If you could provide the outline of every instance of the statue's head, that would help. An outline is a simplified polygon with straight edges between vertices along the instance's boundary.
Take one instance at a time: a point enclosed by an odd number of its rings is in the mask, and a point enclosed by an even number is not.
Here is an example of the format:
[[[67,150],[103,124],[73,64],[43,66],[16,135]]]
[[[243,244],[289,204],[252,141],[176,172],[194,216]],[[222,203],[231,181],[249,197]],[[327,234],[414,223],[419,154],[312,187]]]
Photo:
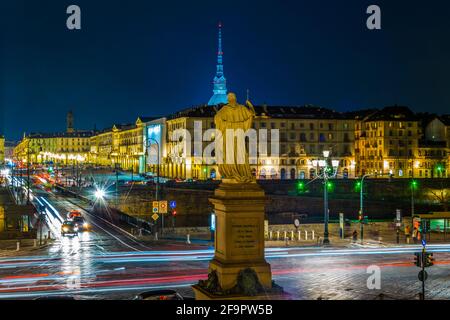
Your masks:
[[[231,92],[230,93],[229,92],[227,96],[228,100],[228,103],[232,105],[236,104],[237,103],[237,99],[235,94]]]

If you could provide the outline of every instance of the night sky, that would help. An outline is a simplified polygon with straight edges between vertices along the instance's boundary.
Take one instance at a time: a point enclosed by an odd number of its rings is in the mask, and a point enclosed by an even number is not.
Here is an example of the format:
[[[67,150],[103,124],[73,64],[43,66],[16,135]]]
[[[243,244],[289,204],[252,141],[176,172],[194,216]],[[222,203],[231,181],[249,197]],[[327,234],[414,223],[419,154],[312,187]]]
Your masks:
[[[415,111],[450,113],[450,5],[448,1],[414,1],[314,0],[167,1],[39,0],[2,1],[0,8],[0,130],[9,140],[18,139],[26,132],[65,130],[65,115],[70,108],[74,111],[76,128],[81,129],[105,128],[115,123],[133,123],[138,116],[166,115],[191,106],[207,103],[212,94],[212,82],[215,72],[218,20],[224,24],[224,67],[229,90],[236,92],[240,101],[244,102],[247,87],[253,104],[286,105],[313,104],[342,111],[398,104],[408,106]],[[82,12],[82,31],[71,31],[66,28],[66,7],[71,4],[80,5]],[[366,28],[366,9],[369,4],[380,4],[382,12],[382,30],[371,31]]]

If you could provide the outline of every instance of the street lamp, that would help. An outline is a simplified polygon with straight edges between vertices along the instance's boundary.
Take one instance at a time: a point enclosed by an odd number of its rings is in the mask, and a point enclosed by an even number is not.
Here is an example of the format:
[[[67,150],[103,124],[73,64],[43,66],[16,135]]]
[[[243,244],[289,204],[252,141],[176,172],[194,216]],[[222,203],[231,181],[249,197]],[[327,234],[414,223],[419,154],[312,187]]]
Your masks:
[[[27,149],[27,204],[30,204],[30,186],[31,188],[30,181],[30,145],[31,139],[28,140]],[[39,144],[40,151],[42,151],[42,142],[37,142],[38,146]]]
[[[145,171],[147,159],[148,147],[152,145],[152,143],[148,144],[148,141],[154,142],[157,146],[157,178],[155,194],[156,200],[157,202],[159,199],[159,186],[160,166],[160,152],[159,145],[158,141],[153,138],[147,137],[147,139],[145,145],[145,153],[146,157],[144,165],[144,171]]]
[[[337,173],[337,169],[339,165],[339,160],[331,160],[330,158],[331,150],[323,150],[323,156],[325,160],[319,161],[316,160],[319,167],[323,168],[323,172],[322,176],[324,181],[323,183],[324,187],[324,236],[323,245],[330,245],[329,234],[329,230],[328,226],[329,222],[328,194],[329,183],[328,179],[335,177]]]
[[[363,193],[364,183],[364,179],[371,176],[374,176],[374,174],[367,174],[362,177],[360,185],[360,218],[359,216],[360,224],[360,235],[361,243],[363,243],[364,222],[363,203]]]
[[[147,140],[145,140],[145,153],[146,157],[145,159],[144,168],[146,168],[147,157],[148,147],[148,141],[153,142],[156,144],[157,148],[157,177],[155,189],[155,200],[159,202],[159,191],[160,163],[160,153],[159,142],[155,139],[150,137],[149,138],[147,133],[147,135]],[[164,214],[161,214],[161,234],[163,233],[164,225]],[[150,143],[150,147],[151,145],[153,143]]]
[[[415,208],[414,207],[414,192],[416,188],[417,190],[418,184],[416,180],[412,180],[411,183],[410,187],[411,189],[411,230],[415,229],[414,228],[413,224],[414,212]]]
[[[363,243],[364,221],[363,201],[363,197],[364,183],[365,178],[373,176],[378,176],[376,175],[378,174],[366,174],[361,178],[360,187],[360,220],[360,236],[361,244]],[[388,174],[383,173],[379,174],[378,175],[384,176],[388,175],[390,179],[394,176],[391,169]]]

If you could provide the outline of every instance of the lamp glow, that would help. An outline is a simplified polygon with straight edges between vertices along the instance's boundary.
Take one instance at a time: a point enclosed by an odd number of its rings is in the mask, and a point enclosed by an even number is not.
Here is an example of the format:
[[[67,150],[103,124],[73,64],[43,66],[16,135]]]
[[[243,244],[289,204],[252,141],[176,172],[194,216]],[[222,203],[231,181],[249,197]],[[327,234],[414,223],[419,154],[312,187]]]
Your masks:
[[[101,189],[97,189],[94,194],[97,199],[103,199],[105,196],[105,191]]]

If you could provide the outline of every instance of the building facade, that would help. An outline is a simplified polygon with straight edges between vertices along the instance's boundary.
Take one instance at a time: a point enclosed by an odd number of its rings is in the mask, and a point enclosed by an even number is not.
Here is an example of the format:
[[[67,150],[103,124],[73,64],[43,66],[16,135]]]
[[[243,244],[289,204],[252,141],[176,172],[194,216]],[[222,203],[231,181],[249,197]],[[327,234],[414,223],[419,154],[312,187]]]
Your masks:
[[[0,135],[0,164],[3,164],[5,161],[5,141],[4,137]]]
[[[68,165],[89,163],[90,139],[94,132],[90,131],[76,132],[50,133],[35,133],[28,135],[24,135],[24,137],[14,149],[13,158],[17,161],[24,163],[30,162],[32,164],[37,163],[39,164],[51,162],[61,165]]]
[[[93,164],[99,166],[106,166],[136,173],[142,173],[154,170],[156,172],[158,161],[152,153],[152,149],[156,155],[160,151],[160,158],[164,153],[166,140],[165,123],[165,118],[145,117],[139,117],[134,124],[117,125],[98,132],[90,138],[90,159]],[[161,168],[162,160],[159,163]]]
[[[446,177],[448,164],[448,146],[445,135],[445,126],[438,120],[424,121],[422,117],[413,113],[409,108],[395,106],[377,110],[356,121],[355,132],[355,148],[356,172],[358,176],[369,174],[375,177],[385,178],[387,174],[391,174],[398,178],[419,178]]]
[[[354,140],[355,120],[345,114],[322,108],[309,106],[303,107],[289,107],[255,106],[256,116],[252,127],[258,132],[267,132],[267,152],[259,150],[256,157],[250,158],[250,164],[254,175],[261,179],[303,179],[314,178],[321,170],[317,165],[317,160],[323,159],[323,150],[330,150],[332,158],[339,161],[338,175],[346,178],[355,177]],[[197,152],[204,149],[212,143],[205,135],[203,141],[197,138],[195,143],[201,144],[201,148],[195,148],[194,142],[196,126],[201,128],[203,136],[208,129],[214,129],[214,115],[219,110],[219,106],[199,106],[175,114],[168,118],[167,156],[164,160],[165,169],[164,174],[171,178],[206,180],[220,178],[214,159],[210,160]],[[178,137],[174,138],[175,130],[185,129],[191,138],[190,142]],[[272,150],[272,131],[278,132],[279,142],[278,150]],[[191,149],[190,156],[186,156],[186,149]]]

